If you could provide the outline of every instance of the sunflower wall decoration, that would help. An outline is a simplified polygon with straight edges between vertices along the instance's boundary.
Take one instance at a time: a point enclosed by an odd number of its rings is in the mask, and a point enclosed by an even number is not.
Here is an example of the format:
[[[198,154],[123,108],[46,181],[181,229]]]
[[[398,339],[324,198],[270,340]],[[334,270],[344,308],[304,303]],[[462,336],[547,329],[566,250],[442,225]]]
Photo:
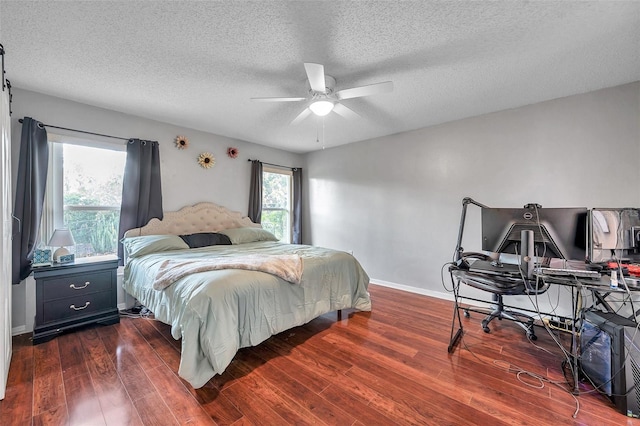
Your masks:
[[[239,152],[238,148],[233,147],[229,147],[227,150],[227,154],[230,158],[234,159],[238,157]]]
[[[188,148],[189,144],[189,141],[187,137],[183,136],[177,136],[175,142],[177,148],[180,149],[184,149]]]
[[[206,169],[208,169],[212,167],[215,163],[215,158],[211,153],[207,152],[203,153],[201,153],[198,157],[198,164],[202,167]]]

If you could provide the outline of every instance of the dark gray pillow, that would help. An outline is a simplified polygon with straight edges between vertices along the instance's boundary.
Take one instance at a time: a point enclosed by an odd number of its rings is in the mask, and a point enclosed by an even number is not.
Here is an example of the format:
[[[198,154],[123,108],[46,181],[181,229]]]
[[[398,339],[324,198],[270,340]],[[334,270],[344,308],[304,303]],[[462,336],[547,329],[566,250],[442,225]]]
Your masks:
[[[194,233],[196,234],[183,235],[179,235],[190,248],[196,248],[208,246],[219,245],[232,245],[230,238],[226,235],[218,233]]]

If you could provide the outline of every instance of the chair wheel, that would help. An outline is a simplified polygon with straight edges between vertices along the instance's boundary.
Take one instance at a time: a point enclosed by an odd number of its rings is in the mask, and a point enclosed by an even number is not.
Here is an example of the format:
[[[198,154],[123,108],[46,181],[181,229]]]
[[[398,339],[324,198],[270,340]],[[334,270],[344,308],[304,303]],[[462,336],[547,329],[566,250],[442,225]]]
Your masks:
[[[486,333],[490,333],[490,328],[487,326],[483,326],[483,331]]]
[[[537,340],[537,336],[533,333],[527,333],[527,338],[532,341],[536,341]]]
[[[469,318],[470,316],[470,314],[468,310],[465,310],[464,309],[463,314],[465,318]]]

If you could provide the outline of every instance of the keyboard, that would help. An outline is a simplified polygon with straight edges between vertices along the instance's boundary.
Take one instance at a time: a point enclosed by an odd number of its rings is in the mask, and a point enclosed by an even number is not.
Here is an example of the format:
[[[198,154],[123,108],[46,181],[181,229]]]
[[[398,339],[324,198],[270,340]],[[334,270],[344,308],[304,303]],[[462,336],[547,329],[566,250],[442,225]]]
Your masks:
[[[548,268],[547,268],[538,268],[534,270],[534,274],[541,276],[560,277],[575,277],[579,278],[600,279],[601,275],[599,272],[595,271],[575,269]]]
[[[494,261],[474,260],[469,267],[469,271],[472,272],[487,274],[492,275],[513,276],[520,277],[521,273],[518,265],[503,263],[497,263]]]

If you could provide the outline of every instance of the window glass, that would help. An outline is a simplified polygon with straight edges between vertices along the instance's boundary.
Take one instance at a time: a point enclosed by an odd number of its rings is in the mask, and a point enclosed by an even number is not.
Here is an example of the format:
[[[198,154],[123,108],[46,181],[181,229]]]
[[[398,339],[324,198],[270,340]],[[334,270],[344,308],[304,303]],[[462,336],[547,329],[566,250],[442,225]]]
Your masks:
[[[79,145],[64,144],[63,155],[63,217],[64,225],[70,229],[76,242],[76,257],[82,257],[117,253],[117,242],[122,189],[122,181],[126,156],[126,152]]]
[[[291,211],[292,189],[292,175],[291,171],[268,168],[263,168],[263,194],[261,224],[263,228],[271,232],[282,242],[291,243]]]

